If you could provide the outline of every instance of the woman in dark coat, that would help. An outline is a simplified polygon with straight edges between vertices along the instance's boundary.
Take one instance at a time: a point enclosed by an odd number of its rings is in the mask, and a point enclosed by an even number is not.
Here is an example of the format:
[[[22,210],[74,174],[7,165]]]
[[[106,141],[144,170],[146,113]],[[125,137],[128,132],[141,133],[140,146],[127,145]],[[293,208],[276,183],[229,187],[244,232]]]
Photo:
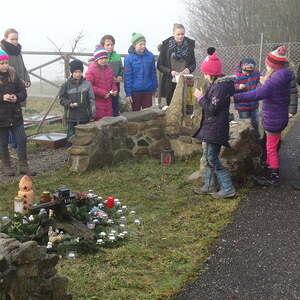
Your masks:
[[[161,84],[161,96],[166,98],[167,105],[170,105],[176,85],[176,82],[172,81],[175,76],[181,73],[186,74],[193,73],[196,67],[195,56],[194,51],[195,45],[195,41],[189,38],[185,37],[185,29],[183,25],[179,24],[174,24],[173,31],[173,36],[170,37],[162,42],[159,50],[160,52],[158,60],[157,65],[158,70],[163,73]]]

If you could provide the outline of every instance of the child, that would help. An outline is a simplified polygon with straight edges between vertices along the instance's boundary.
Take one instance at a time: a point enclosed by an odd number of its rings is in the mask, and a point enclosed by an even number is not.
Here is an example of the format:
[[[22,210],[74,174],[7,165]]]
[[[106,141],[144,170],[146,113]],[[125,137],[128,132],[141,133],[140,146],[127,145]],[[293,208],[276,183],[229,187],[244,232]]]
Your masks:
[[[128,51],[130,53],[125,57],[124,66],[125,64],[124,73],[124,85],[127,98],[128,101],[131,102],[133,111],[138,111],[145,108],[152,106],[152,95],[156,92],[157,86],[157,78],[156,73],[155,60],[154,56],[151,52],[146,49],[146,42],[145,38],[142,34],[134,33],[133,32],[131,42],[132,44]]]
[[[120,55],[119,55],[114,51],[115,41],[114,37],[111,35],[106,35],[101,38],[100,45],[106,49],[108,54],[108,63],[111,68],[112,68],[113,72],[114,79],[116,83],[118,89],[118,93],[116,96],[112,96],[112,102],[113,116],[119,116],[119,100],[120,82],[122,82],[123,78],[123,65],[122,60]]]
[[[233,73],[237,78],[235,84],[236,93],[240,93],[256,89],[260,79],[260,72],[255,69],[256,65],[255,61],[250,58],[245,58],[240,62],[239,66],[235,69]],[[260,138],[259,127],[259,111],[258,109],[259,105],[258,100],[254,99],[250,102],[240,103],[236,103],[235,107],[238,111],[240,119],[251,119],[251,123],[255,131],[256,135],[258,139]]]
[[[198,189],[193,189],[196,194],[211,194],[215,198],[226,198],[235,196],[236,191],[233,185],[229,171],[223,165],[219,159],[219,154],[222,146],[229,146],[228,142],[229,136],[229,116],[230,98],[234,93],[234,81],[235,77],[231,76],[227,76],[223,77],[222,64],[219,58],[215,52],[215,48],[212,47],[207,50],[208,56],[201,65],[201,72],[209,83],[208,88],[204,95],[202,90],[196,89],[194,95],[198,100],[203,109],[202,121],[200,127],[193,137],[201,140],[206,143],[205,152],[206,165],[205,172],[205,182],[204,186]],[[221,188],[219,192],[216,192],[216,184],[214,178],[215,174]]]
[[[292,71],[288,69],[288,63],[286,55],[286,48],[281,46],[269,53],[266,57],[265,62],[267,70],[267,74],[263,85],[255,90],[234,95],[234,103],[249,102],[255,99],[260,100],[264,100],[262,110],[262,122],[266,135],[267,161],[268,168],[266,176],[256,177],[257,183],[261,185],[272,185],[280,183],[279,172],[279,161],[277,145],[280,142],[281,132],[288,125],[288,110],[290,98],[290,84],[293,77]]]
[[[83,76],[83,63],[79,60],[73,60],[70,64],[70,70],[71,76],[62,86],[59,93],[60,104],[64,106],[65,110],[66,119],[68,124],[67,131],[67,137],[68,139],[75,134],[75,126],[79,124],[83,124],[87,123],[94,118],[95,112],[95,98],[92,86],[90,82],[86,80]]]
[[[108,116],[112,116],[112,96],[116,96],[118,93],[117,87],[113,77],[113,72],[112,68],[108,64],[108,55],[106,49],[98,46],[97,45],[94,54],[94,61],[89,64],[87,73],[86,74],[86,78],[92,85],[96,100],[96,111],[95,120]]]
[[[26,88],[30,87],[31,84],[29,75],[26,68],[22,57],[21,50],[21,46],[18,42],[19,37],[18,33],[15,29],[9,28],[4,33],[4,39],[0,43],[0,48],[4,50],[9,56],[9,65],[14,68],[17,75],[24,83]],[[17,144],[14,138],[12,133],[10,131],[9,138],[9,143],[13,149],[17,149]],[[26,101],[21,102],[21,106],[26,107]]]
[[[26,99],[27,95],[24,83],[17,77],[16,73],[9,65],[9,57],[5,51],[0,50],[0,159],[2,163],[5,176],[11,176],[15,175],[15,171],[12,168],[10,162],[10,158],[8,150],[8,138],[9,130],[11,130],[15,138],[18,145],[17,149],[19,168],[19,173],[33,176],[37,174],[29,169],[27,159],[27,140],[23,124],[23,120],[21,104]]]

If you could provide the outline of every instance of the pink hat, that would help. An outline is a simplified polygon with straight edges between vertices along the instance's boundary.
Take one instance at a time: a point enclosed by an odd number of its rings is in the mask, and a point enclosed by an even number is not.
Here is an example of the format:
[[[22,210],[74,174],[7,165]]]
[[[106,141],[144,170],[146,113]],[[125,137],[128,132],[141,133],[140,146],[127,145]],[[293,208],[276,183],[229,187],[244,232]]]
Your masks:
[[[269,53],[267,55],[265,59],[265,63],[269,66],[274,69],[281,69],[285,67],[287,62],[288,62],[286,54],[287,50],[284,46],[281,46]]]
[[[224,74],[223,71],[222,63],[218,56],[215,52],[216,49],[212,47],[211,47],[207,49],[208,56],[206,58],[202,63],[200,69],[201,73],[209,75],[222,75]]]
[[[9,56],[8,55],[4,50],[0,49],[0,60],[9,60]]]

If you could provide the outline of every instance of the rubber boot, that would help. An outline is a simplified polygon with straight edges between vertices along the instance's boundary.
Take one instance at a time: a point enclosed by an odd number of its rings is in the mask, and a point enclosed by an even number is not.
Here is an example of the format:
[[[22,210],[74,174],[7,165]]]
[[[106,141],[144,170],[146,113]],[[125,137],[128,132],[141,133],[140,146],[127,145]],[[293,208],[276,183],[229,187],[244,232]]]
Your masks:
[[[233,185],[231,178],[230,172],[225,168],[224,169],[215,171],[217,178],[219,184],[221,188],[219,192],[213,193],[212,194],[213,198],[217,199],[221,199],[225,198],[234,197],[236,193],[236,191]]]
[[[281,184],[280,183],[279,169],[275,169],[269,168],[265,176],[261,176],[257,177],[254,178],[256,182],[257,183],[262,186],[268,186]]]
[[[204,185],[202,187],[194,188],[194,193],[202,195],[209,194],[210,194],[217,191],[216,184],[216,179],[215,174],[213,168],[207,167],[205,167],[204,179],[205,181]]]
[[[15,175],[15,171],[14,170],[11,166],[10,159],[10,157],[8,149],[6,151],[2,152],[0,152],[0,159],[2,163],[3,172],[5,176],[13,176]]]
[[[25,152],[18,152],[19,168],[19,173],[21,174],[25,174],[31,176],[35,176],[36,174],[37,173],[31,170],[30,169],[28,165],[27,157],[27,153]]]

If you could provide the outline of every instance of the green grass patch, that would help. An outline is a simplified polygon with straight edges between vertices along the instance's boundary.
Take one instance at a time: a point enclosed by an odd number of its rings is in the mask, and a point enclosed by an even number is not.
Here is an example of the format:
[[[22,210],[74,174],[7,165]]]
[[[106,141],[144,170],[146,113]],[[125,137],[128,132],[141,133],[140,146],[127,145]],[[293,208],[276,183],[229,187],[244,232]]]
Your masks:
[[[129,229],[131,233],[128,242],[118,248],[106,249],[95,255],[80,256],[75,260],[61,259],[58,271],[70,279],[70,289],[75,299],[100,299],[111,300],[130,299],[137,300],[170,299],[190,280],[196,279],[205,260],[210,254],[217,238],[225,225],[231,221],[231,214],[237,207],[246,190],[239,189],[237,198],[226,200],[214,200],[209,196],[197,196],[193,194],[191,185],[185,183],[186,176],[192,173],[198,165],[200,157],[185,161],[179,161],[170,166],[160,166],[159,161],[154,159],[132,160],[122,163],[110,168],[99,169],[82,174],[76,174],[64,169],[51,176],[45,175],[34,178],[34,190],[38,196],[44,190],[54,191],[63,184],[74,190],[80,190],[85,191],[91,188],[104,197],[111,195],[117,197],[132,209],[136,210],[136,216],[143,221],[138,230],[133,224]],[[0,186],[2,192],[0,196],[0,211],[12,210],[13,199],[17,191],[17,184]]]

